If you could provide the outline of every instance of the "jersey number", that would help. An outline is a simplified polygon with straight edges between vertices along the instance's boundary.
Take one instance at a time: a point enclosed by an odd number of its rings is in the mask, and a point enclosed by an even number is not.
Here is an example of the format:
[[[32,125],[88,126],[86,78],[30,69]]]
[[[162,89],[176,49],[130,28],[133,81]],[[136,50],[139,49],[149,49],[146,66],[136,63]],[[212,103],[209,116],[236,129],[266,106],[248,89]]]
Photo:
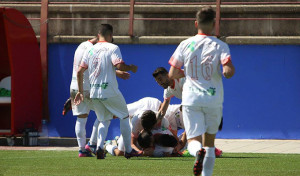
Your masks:
[[[201,74],[204,79],[210,82],[213,71],[212,57],[210,56],[208,56],[204,58],[201,63]],[[198,64],[198,60],[197,56],[195,56],[190,60],[191,66],[191,71],[192,73],[191,78],[197,80],[198,80],[198,70],[197,68]]]
[[[94,69],[93,73],[92,73],[94,78],[97,78],[100,74],[101,69],[100,68],[100,58],[95,58],[92,63],[93,71]]]

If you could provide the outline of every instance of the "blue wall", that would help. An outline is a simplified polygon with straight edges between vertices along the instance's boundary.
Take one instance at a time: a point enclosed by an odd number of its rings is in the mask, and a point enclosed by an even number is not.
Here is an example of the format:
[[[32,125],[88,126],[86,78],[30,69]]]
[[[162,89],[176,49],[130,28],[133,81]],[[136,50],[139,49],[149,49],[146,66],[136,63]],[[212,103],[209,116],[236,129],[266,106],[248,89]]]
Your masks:
[[[300,45],[296,46],[288,45],[230,45],[233,62],[236,68],[236,75],[232,78],[224,81],[225,100],[224,105],[224,123],[223,130],[217,134],[217,138],[265,139],[300,139]],[[146,96],[155,97],[163,101],[163,89],[159,87],[152,77],[152,72],[159,66],[163,66],[169,69],[168,60],[176,48],[176,45],[119,45],[125,62],[129,64],[135,64],[139,67],[137,73],[132,73],[130,80],[123,80],[119,79],[119,87],[124,96],[127,103],[131,103]],[[69,96],[69,87],[72,73],[73,57],[77,44],[51,44],[49,47],[49,108],[51,121],[49,125],[50,136],[55,137],[75,137],[74,129],[76,118],[70,113],[63,118],[61,114],[63,105],[65,101]],[[119,120],[113,120],[110,127],[108,137],[110,139],[119,134]],[[92,125],[96,117],[93,111],[89,118],[87,126],[87,136],[90,136]],[[180,103],[181,102],[173,97],[171,104]]]

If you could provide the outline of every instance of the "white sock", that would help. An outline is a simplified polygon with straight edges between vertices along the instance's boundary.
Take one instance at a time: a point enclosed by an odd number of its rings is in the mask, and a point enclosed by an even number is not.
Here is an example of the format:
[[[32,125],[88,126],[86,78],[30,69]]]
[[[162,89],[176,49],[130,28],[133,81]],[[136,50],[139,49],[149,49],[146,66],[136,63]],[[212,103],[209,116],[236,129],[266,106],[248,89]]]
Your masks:
[[[215,162],[215,147],[204,147],[204,148],[206,151],[205,158],[204,156],[203,167],[202,174],[200,175],[205,176],[212,176],[214,166]]]
[[[126,152],[129,153],[132,151],[131,144],[131,129],[129,123],[129,118],[125,118],[127,119],[120,119],[120,130],[123,137],[123,140],[125,147]]]
[[[110,124],[110,120],[108,121],[104,121],[100,122],[98,129],[97,147],[98,150],[99,146],[102,150],[104,146],[104,142],[107,136],[108,128]]]
[[[78,145],[80,149],[80,150],[85,151],[86,137],[86,130],[85,125],[86,127],[87,118],[77,118],[76,124],[75,127],[75,131],[78,143]]]
[[[100,121],[96,118],[95,122],[94,123],[93,128],[90,139],[90,144],[93,145],[97,145],[97,139],[98,131],[98,127],[100,123]]]
[[[192,156],[196,156],[197,151],[199,151],[200,150],[202,146],[200,142],[195,140],[192,141],[188,143],[188,147],[187,147],[189,152]]]
[[[118,147],[116,146],[114,146],[109,144],[109,145],[106,146],[106,150],[112,155],[115,156],[114,150]]]

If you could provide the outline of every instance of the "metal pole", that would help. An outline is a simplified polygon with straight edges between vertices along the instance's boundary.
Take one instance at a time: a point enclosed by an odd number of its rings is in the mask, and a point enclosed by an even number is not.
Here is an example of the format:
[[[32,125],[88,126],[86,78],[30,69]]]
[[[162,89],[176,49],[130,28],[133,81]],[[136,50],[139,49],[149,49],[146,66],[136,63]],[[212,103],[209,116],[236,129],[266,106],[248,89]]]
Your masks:
[[[220,15],[221,11],[220,13],[221,7],[220,9],[221,1],[222,0],[217,0],[216,3],[216,14],[215,29],[215,34],[218,38],[220,35]]]
[[[47,41],[47,37],[48,21],[47,23],[48,17],[48,0],[42,0],[41,3],[41,15],[40,24],[41,22],[40,29],[40,52],[41,56],[42,72],[43,93],[43,119],[45,119],[49,120],[48,98],[48,54]]]
[[[135,0],[130,0],[130,7],[129,22],[129,36],[133,37],[131,36],[133,36],[133,32],[134,18],[134,8]]]

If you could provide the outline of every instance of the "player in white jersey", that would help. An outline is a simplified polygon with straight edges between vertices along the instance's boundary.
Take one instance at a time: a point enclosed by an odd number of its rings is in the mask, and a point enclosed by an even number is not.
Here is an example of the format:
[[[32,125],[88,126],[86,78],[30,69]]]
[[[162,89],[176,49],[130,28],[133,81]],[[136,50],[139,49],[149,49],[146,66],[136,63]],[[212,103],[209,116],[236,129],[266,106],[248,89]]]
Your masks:
[[[185,77],[178,79],[171,79],[168,75],[168,71],[163,67],[158,67],[152,74],[158,84],[165,89],[163,97],[164,97],[164,101],[159,111],[161,117],[165,115],[166,112],[170,103],[171,98],[175,96],[176,98],[181,99],[182,99],[182,91],[183,85],[185,81]]]
[[[232,63],[228,45],[215,37],[209,36],[212,32],[214,28],[214,24],[215,12],[212,7],[206,6],[197,12],[195,25],[198,29],[198,35],[195,36],[181,42],[168,62],[171,66],[169,73],[170,78],[177,79],[185,76],[186,80],[183,86],[182,100],[183,110],[183,118],[188,141],[188,149],[191,155],[195,156],[196,158],[193,169],[194,175],[201,175],[208,176],[212,175],[215,161],[215,150],[214,143],[216,134],[222,117],[223,95],[222,73],[220,69],[221,64],[223,68],[223,74],[225,78],[231,78],[234,74],[234,67]],[[203,149],[200,142],[201,140],[201,135],[204,135],[203,140]],[[183,66],[184,72],[181,69]]]
[[[79,106],[74,105],[74,100],[75,96],[78,91],[77,76],[77,71],[81,63],[84,53],[91,47],[98,42],[98,38],[93,38],[93,39],[83,42],[78,46],[75,52],[74,57],[73,68],[72,79],[70,87],[71,102],[70,100],[72,111],[74,116],[78,116],[77,117],[75,128],[75,131],[78,143],[79,149],[79,157],[87,157],[91,156],[90,150],[91,151],[95,152],[97,141],[97,133],[99,122],[97,118],[95,121],[93,127],[92,134],[88,143],[89,148],[85,147],[86,141],[86,128],[87,118],[90,110],[94,108],[91,107],[91,102],[89,97],[89,93],[90,89],[88,73],[83,73],[83,87],[85,99]],[[129,73],[118,71],[117,75],[123,79],[128,79]],[[67,111],[64,111],[63,114],[64,116]],[[64,110],[68,110],[65,107]]]
[[[183,85],[185,81],[185,77],[177,79],[171,79],[168,74],[168,71],[163,67],[158,67],[152,74],[156,81],[160,86],[164,88],[164,101],[159,111],[160,117],[165,116],[173,127],[171,130],[173,134],[177,134],[177,130],[175,127],[175,118],[178,123],[177,125],[182,126],[181,130],[182,129],[184,129],[183,123],[180,124],[180,121],[183,121],[182,117],[182,113],[178,105],[176,108],[169,108],[169,103],[170,105],[171,98],[175,97],[179,99],[182,99],[182,93]],[[185,145],[186,139],[186,134],[184,133],[180,136],[181,141],[180,141],[178,146],[176,149],[184,147],[179,145]],[[218,157],[222,156],[223,151],[215,147],[215,151],[216,157]],[[221,123],[219,129],[223,128],[222,127],[222,124]],[[180,116],[174,116],[176,114]],[[174,115],[170,115],[170,114],[174,114]]]
[[[117,116],[120,120],[120,129],[124,139],[125,147],[126,151],[124,156],[127,158],[134,156],[138,156],[138,154],[135,150],[131,148],[130,139],[130,128],[129,124],[128,111],[125,100],[122,94],[119,90],[115,70],[116,68],[122,71],[131,71],[135,73],[137,70],[137,66],[133,65],[126,65],[122,59],[122,55],[118,46],[111,43],[113,36],[113,27],[108,24],[101,24],[101,26],[98,35],[99,41],[85,53],[78,71],[77,74],[77,78],[79,91],[76,95],[75,100],[75,104],[79,104],[84,101],[83,88],[83,72],[88,69],[90,86],[90,96],[95,112],[100,123],[98,130],[97,151],[96,150],[97,159],[104,159],[105,155],[103,149],[104,141],[107,135],[108,128],[113,115]]]
[[[158,157],[172,157],[182,156],[179,153],[174,151],[174,148],[178,145],[178,141],[168,129],[164,129],[166,130],[152,130],[152,132],[144,130],[139,134],[138,139],[138,143],[144,151],[150,148],[153,150],[153,151],[151,156]]]
[[[142,153],[141,149],[137,144],[137,138],[139,133],[144,129],[154,129],[169,128],[169,124],[168,120],[164,118],[159,122],[157,124],[156,115],[154,112],[156,112],[159,110],[161,103],[158,99],[150,97],[146,97],[127,105],[129,113],[129,115],[131,118],[130,122],[131,128],[131,144],[132,148],[141,153]],[[121,135],[118,141],[118,146],[106,145],[106,149],[110,154],[118,156],[122,155],[124,151],[123,137]],[[143,153],[144,156],[147,156],[151,154]],[[148,113],[148,110],[152,110],[150,111]]]
[[[80,105],[76,106],[75,107],[73,99],[74,101],[75,96],[78,91],[77,80],[77,71],[82,60],[84,54],[87,49],[91,47],[96,43],[97,43],[97,38],[93,38],[93,39],[83,42],[78,46],[75,52],[74,57],[73,68],[72,79],[70,87],[70,93],[72,106],[72,111],[74,116],[78,116],[77,117],[75,128],[75,131],[78,143],[79,149],[79,157],[88,157],[92,156],[90,152],[85,149],[86,141],[86,128],[85,128],[87,120],[88,115],[91,108],[91,102],[89,98],[89,81],[88,74],[84,74],[83,77],[83,93],[85,97],[85,99]],[[93,131],[96,131],[98,127],[99,123],[100,122],[96,119],[93,126]],[[97,141],[97,136],[92,135],[90,139],[91,144],[92,143],[96,143]]]

